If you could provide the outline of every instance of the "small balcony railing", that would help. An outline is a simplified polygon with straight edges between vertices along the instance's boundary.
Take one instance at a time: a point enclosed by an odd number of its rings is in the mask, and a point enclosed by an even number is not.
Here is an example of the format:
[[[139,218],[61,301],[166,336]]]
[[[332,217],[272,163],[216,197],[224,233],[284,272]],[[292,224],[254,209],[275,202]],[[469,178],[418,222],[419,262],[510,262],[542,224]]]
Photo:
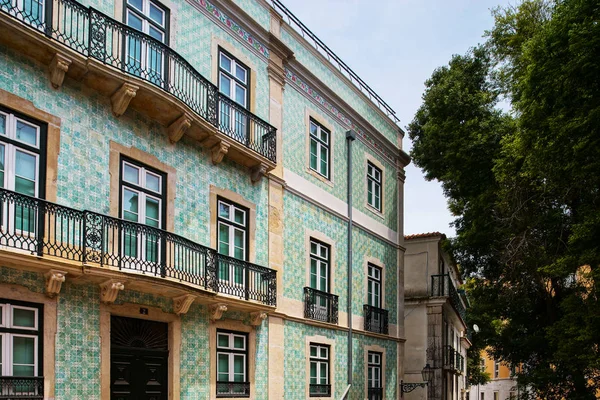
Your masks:
[[[44,399],[44,377],[20,377],[0,376],[0,399],[6,400],[29,399]]]
[[[383,309],[375,307],[366,304],[363,306],[364,314],[364,330],[376,333],[388,334],[388,310]]]
[[[309,387],[309,393],[310,397],[331,397],[331,385],[327,384],[310,384]]]
[[[338,296],[332,294],[308,287],[304,287],[305,318],[331,323],[336,324],[338,323]]]
[[[231,398],[250,397],[250,382],[235,382],[221,381],[217,381],[216,385],[217,387],[217,398]]]
[[[383,400],[383,388],[368,388],[368,400]]]
[[[197,115],[234,140],[271,161],[276,163],[276,128],[220,93],[218,87],[203,76],[182,57],[167,45],[92,8],[85,6],[74,0],[48,0],[44,2],[26,1],[0,1],[0,11],[14,18],[21,23],[40,32],[84,56],[89,57],[150,83],[171,94],[183,102]]]
[[[244,261],[219,254],[216,250],[199,244],[173,233],[142,224],[131,222],[89,211],[81,211],[0,188],[0,246],[27,251],[38,256],[51,256],[84,263],[94,263],[102,267],[112,267],[131,273],[170,279],[194,285],[205,289],[272,306],[276,305],[276,271]]]
[[[460,298],[459,294],[451,280],[449,274],[431,275],[431,296],[436,297],[449,297],[450,302],[455,310],[462,319],[464,321],[466,321],[466,309]]]
[[[461,373],[464,371],[464,357],[450,345],[445,345],[443,353],[444,359],[444,368],[452,370]]]

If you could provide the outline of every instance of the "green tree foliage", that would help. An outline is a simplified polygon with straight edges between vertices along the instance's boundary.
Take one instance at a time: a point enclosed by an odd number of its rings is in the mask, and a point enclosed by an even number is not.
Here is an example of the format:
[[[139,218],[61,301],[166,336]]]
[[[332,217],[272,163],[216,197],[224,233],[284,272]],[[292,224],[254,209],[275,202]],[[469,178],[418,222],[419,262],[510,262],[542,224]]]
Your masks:
[[[469,292],[473,304],[468,316],[470,325],[476,323],[481,331],[475,335],[476,348],[490,347],[495,357],[510,364],[524,366],[518,381],[531,389],[530,395],[547,399],[593,399],[600,388],[600,15],[600,3],[596,0],[565,0],[559,1],[527,0],[517,6],[494,10],[495,26],[487,35],[487,42],[462,56],[454,56],[448,65],[437,69],[427,83],[422,105],[407,130],[414,143],[412,155],[416,164],[424,169],[427,179],[439,179],[454,215],[457,236],[452,243],[456,257],[466,275],[471,277]],[[497,106],[504,100],[506,112]]]

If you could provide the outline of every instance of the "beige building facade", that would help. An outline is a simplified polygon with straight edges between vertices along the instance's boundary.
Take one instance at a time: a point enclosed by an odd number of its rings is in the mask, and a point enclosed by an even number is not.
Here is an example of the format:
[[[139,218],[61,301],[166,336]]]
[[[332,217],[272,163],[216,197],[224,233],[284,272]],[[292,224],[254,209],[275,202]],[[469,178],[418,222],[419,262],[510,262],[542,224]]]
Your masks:
[[[410,383],[423,382],[422,371],[427,364],[433,371],[433,378],[425,388],[419,387],[403,395],[408,400],[434,399],[439,400],[466,400],[466,352],[470,345],[466,332],[465,314],[467,303],[466,298],[458,288],[461,283],[459,273],[451,257],[442,248],[442,243],[446,237],[442,233],[430,233],[405,236],[405,312],[404,316],[406,337],[404,365],[404,381]]]

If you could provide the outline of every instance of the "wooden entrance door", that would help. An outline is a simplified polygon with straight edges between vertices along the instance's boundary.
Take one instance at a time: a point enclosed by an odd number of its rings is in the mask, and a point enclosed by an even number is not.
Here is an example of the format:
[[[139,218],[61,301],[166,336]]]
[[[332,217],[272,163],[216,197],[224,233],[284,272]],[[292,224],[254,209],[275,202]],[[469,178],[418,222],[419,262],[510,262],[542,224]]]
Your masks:
[[[159,322],[114,316],[111,316],[111,400],[167,400],[168,392],[168,324]]]

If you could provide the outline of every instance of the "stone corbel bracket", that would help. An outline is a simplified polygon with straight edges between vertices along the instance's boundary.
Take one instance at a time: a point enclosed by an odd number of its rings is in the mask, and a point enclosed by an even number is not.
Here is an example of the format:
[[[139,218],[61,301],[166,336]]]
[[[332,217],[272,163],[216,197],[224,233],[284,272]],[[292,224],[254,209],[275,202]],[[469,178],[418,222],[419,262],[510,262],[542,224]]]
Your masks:
[[[266,165],[261,163],[255,166],[251,169],[251,179],[252,183],[254,183],[259,182],[266,173],[268,169]]]
[[[221,318],[223,314],[228,308],[226,304],[218,303],[220,304],[215,304],[210,307],[209,312],[209,316],[211,321],[215,321],[221,319]]]
[[[100,285],[100,298],[102,303],[109,304],[113,303],[116,299],[119,292],[125,288],[124,283],[116,280],[108,280]]]
[[[188,312],[191,305],[197,297],[190,294],[186,294],[181,296],[173,298],[173,306],[174,312],[178,315],[182,315]]]
[[[113,114],[117,117],[119,117],[124,114],[129,105],[130,101],[136,96],[137,91],[139,87],[132,85],[128,83],[124,83],[111,97],[111,101]]]
[[[61,288],[63,283],[65,282],[67,273],[62,271],[56,270],[50,270],[45,274],[46,282],[46,295],[51,298],[53,298],[60,293]]]
[[[222,161],[224,157],[228,152],[230,145],[231,144],[221,141],[220,142],[216,144],[211,148],[212,160],[213,164],[216,165],[222,162]]]
[[[54,89],[58,89],[63,85],[65,75],[72,61],[64,56],[57,53],[53,58],[49,66],[50,79],[51,84]]]
[[[191,118],[188,114],[184,113],[175,121],[168,127],[168,133],[169,141],[173,144],[177,143],[181,139],[185,133],[191,126],[191,122],[192,122]]]
[[[262,323],[267,317],[267,313],[262,311],[260,312],[255,312],[250,314],[250,324],[253,326],[260,326]]]

